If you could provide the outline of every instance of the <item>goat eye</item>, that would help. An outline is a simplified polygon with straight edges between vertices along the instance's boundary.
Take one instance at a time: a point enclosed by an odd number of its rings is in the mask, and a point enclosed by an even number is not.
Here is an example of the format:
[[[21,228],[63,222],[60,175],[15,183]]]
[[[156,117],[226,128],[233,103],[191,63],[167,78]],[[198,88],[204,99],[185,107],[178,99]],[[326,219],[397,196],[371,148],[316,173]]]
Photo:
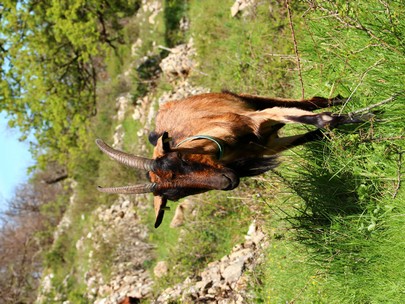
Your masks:
[[[187,158],[182,155],[179,155],[179,158],[183,164],[188,164],[189,162]]]

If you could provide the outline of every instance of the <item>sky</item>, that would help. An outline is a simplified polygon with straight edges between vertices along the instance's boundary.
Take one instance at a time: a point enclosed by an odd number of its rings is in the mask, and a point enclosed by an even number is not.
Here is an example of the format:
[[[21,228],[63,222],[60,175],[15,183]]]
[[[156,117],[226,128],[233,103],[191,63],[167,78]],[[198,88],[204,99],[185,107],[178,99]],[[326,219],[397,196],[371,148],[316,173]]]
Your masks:
[[[28,167],[34,164],[34,162],[29,151],[29,142],[20,142],[18,139],[20,135],[17,129],[10,129],[7,124],[6,116],[4,112],[0,112],[0,211],[4,211],[7,205],[7,201],[11,200],[16,186],[28,180],[27,169]]]

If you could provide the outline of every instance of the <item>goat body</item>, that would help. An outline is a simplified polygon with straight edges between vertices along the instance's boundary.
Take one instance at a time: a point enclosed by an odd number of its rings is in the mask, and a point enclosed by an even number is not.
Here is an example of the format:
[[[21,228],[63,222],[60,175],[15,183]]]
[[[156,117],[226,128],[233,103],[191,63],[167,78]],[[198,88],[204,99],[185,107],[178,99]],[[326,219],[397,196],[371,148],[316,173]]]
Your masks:
[[[115,193],[137,193],[152,192],[155,196],[156,228],[161,224],[166,206],[167,200],[177,200],[186,196],[213,190],[231,190],[237,187],[241,177],[259,175],[277,166],[277,154],[287,149],[321,138],[323,134],[320,129],[327,127],[333,128],[342,124],[362,122],[361,118],[332,114],[328,112],[315,113],[311,111],[342,103],[344,101],[340,96],[330,99],[319,97],[303,100],[271,98],[224,92],[197,95],[180,100],[168,102],[161,107],[156,118],[156,130],[149,135],[149,140],[155,147],[152,159],[145,159],[112,149],[100,140],[96,141],[101,150],[117,161],[130,166],[148,171],[151,183],[142,185],[107,188],[99,188],[102,192]],[[284,137],[279,137],[278,131],[287,123],[302,123],[317,126],[316,130],[299,135]]]

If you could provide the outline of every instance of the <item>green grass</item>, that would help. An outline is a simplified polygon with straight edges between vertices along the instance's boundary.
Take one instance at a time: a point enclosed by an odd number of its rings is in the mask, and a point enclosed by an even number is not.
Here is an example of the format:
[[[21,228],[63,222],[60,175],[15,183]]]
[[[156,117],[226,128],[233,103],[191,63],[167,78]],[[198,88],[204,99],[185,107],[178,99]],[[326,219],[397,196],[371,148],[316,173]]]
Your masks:
[[[280,172],[293,196],[289,198],[288,205],[279,205],[288,216],[281,216],[280,221],[287,220],[289,224],[288,232],[283,233],[282,241],[274,240],[269,250],[267,262],[263,266],[264,275],[260,279],[265,282],[258,297],[267,303],[291,302],[312,303],[381,303],[386,301],[399,304],[405,300],[404,280],[400,270],[403,266],[405,242],[400,240],[400,231],[404,229],[403,222],[405,204],[402,188],[396,189],[403,170],[400,158],[404,150],[404,139],[396,140],[397,135],[404,134],[404,124],[400,118],[404,113],[403,85],[398,80],[398,75],[404,75],[404,50],[397,45],[397,35],[405,25],[385,14],[387,10],[380,1],[373,1],[358,7],[352,7],[347,11],[344,4],[333,7],[341,12],[340,20],[325,16],[324,12],[319,10],[308,13],[302,22],[294,24],[300,29],[298,42],[302,63],[304,88],[307,96],[318,95],[331,96],[339,93],[351,99],[341,110],[346,112],[368,106],[400,93],[393,103],[379,107],[374,122],[357,127],[334,131],[329,141],[298,150],[292,161],[299,160],[300,165],[288,172],[281,168]],[[366,29],[350,29],[345,22],[364,25]],[[392,14],[400,14],[401,8],[393,4],[388,8]],[[269,228],[278,225],[278,221],[270,220]],[[295,95],[299,95],[300,84],[295,85]],[[377,16],[369,15],[371,11],[378,12]]]
[[[320,2],[312,9],[306,4],[292,7],[293,20],[301,63],[302,77],[306,97],[343,95],[349,97],[348,103],[334,111],[350,112],[396,96],[394,101],[374,109],[376,116],[373,121],[357,126],[351,126],[330,132],[327,140],[285,154],[284,162],[275,175],[270,173],[265,176],[266,181],[255,182],[254,191],[263,193],[260,200],[251,199],[249,203],[259,206],[260,218],[265,221],[265,229],[271,238],[266,260],[252,276],[257,301],[267,303],[379,303],[383,302],[400,303],[405,300],[404,279],[400,270],[404,268],[405,243],[401,237],[404,226],[404,191],[398,184],[404,171],[403,161],[405,125],[402,118],[405,113],[403,81],[405,70],[403,36],[405,23],[398,17],[405,12],[398,2],[361,1],[354,3],[332,3]],[[268,13],[266,4],[260,7],[252,17],[233,19],[228,15],[231,1],[213,5],[214,1],[190,2],[191,26],[201,63],[200,73],[194,73],[194,80],[215,90],[225,88],[239,92],[296,97],[300,97],[302,89],[296,65],[290,29],[284,2],[272,2],[272,12]]]
[[[230,18],[230,8],[235,1],[218,1],[208,0],[206,1],[191,1],[189,12],[191,21],[190,29],[191,35],[194,39],[198,52],[199,71],[193,74],[193,79],[198,83],[216,91],[227,89],[232,91],[279,95],[289,95],[291,88],[290,80],[294,75],[290,69],[293,64],[290,57],[293,45],[285,42],[285,36],[288,35],[288,23],[277,1],[271,1],[273,9],[269,14],[268,5],[259,5],[256,14],[246,18]]]
[[[243,241],[243,236],[247,231],[250,224],[251,212],[245,204],[235,204],[234,200],[219,192],[214,192],[208,194],[196,196],[192,200],[197,203],[195,211],[195,216],[185,221],[184,225],[178,228],[170,228],[170,224],[177,203],[169,203],[173,211],[166,212],[165,218],[161,226],[155,230],[152,226],[154,222],[154,214],[152,211],[147,219],[151,231],[149,239],[151,243],[156,245],[156,257],[150,268],[152,269],[156,262],[163,260],[167,262],[170,270],[167,275],[162,278],[156,278],[156,283],[155,290],[156,294],[167,288],[183,281],[188,276],[195,275],[209,263],[218,259],[229,253],[233,246]]]
[[[250,274],[255,303],[402,303],[405,299],[404,279],[405,243],[402,235],[405,228],[405,195],[401,181],[404,170],[403,160],[405,125],[402,118],[405,114],[402,78],[405,74],[403,35],[405,26],[402,16],[405,12],[399,2],[369,1],[321,3],[310,7],[307,1],[292,6],[293,21],[301,63],[302,80],[306,97],[343,95],[350,98],[348,103],[332,111],[345,113],[365,107],[401,93],[394,101],[374,109],[376,116],[373,121],[328,132],[328,139],[284,153],[282,166],[262,177],[243,180],[237,192],[214,192],[190,198],[198,202],[197,217],[176,230],[169,227],[176,203],[170,203],[173,211],[167,213],[163,225],[157,230],[153,229],[154,217],[152,205],[146,222],[150,227],[150,242],[156,246],[155,258],[145,264],[152,270],[157,261],[166,260],[169,264],[169,275],[157,281],[156,293],[200,271],[206,264],[227,254],[234,245],[242,241],[250,223],[255,219],[261,224],[270,241],[263,263]],[[230,18],[230,8],[234,1],[165,1],[165,14],[159,15],[151,28],[139,25],[139,20],[130,20],[126,29],[127,44],[109,59],[108,71],[113,78],[130,67],[130,45],[139,37],[145,42],[138,56],[144,56],[154,43],[169,46],[193,37],[198,54],[199,67],[191,76],[194,83],[218,91],[225,88],[236,92],[285,97],[301,97],[302,88],[296,64],[296,56],[284,1],[270,1],[271,9],[265,4],[259,5],[252,15]],[[47,257],[49,270],[56,273],[55,286],[61,286],[67,299],[80,304],[78,298],[84,291],[82,275],[91,266],[73,250],[77,240],[98,223],[89,215],[100,204],[110,205],[116,197],[97,194],[95,184],[116,186],[136,182],[144,177],[133,171],[124,169],[99,153],[91,140],[75,166],[75,179],[79,181],[77,202],[73,207],[74,218],[71,230],[59,240]],[[117,81],[99,88],[100,96],[99,110],[89,134],[108,140],[112,135],[115,98],[122,93],[131,92],[135,99],[151,88],[143,83],[153,67],[145,66],[124,81]],[[125,132],[124,149],[138,154],[140,143],[148,141],[135,135],[142,125],[128,117],[123,122]],[[190,18],[190,30],[187,37],[176,33],[176,22],[185,14]],[[107,245],[94,255],[100,260],[111,260],[115,250]],[[156,85],[159,92],[171,87],[161,78]],[[69,272],[73,274],[67,285],[62,283]],[[155,56],[165,56],[164,52],[154,49]],[[306,127],[298,126],[299,131],[305,133]],[[102,273],[108,278],[108,268]],[[340,15],[327,15],[333,11]],[[80,220],[83,214],[88,221]],[[294,132],[295,126],[286,132]]]

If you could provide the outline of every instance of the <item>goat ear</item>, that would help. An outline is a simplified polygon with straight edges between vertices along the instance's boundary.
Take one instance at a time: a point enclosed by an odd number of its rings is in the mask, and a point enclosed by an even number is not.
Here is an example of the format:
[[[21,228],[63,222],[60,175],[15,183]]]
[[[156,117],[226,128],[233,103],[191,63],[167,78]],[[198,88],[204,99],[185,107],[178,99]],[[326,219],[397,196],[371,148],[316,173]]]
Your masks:
[[[154,152],[155,150],[153,158],[155,158],[154,159],[167,153],[171,151],[170,143],[171,139],[168,134],[168,132],[164,132],[162,136],[157,140],[157,142]]]
[[[163,220],[165,210],[168,210],[169,208],[170,207],[166,207],[167,201],[168,200],[164,197],[159,196],[155,196],[154,199],[155,219],[155,223],[154,227],[157,228],[159,227]]]
[[[170,145],[170,141],[173,140],[169,137],[168,132],[164,132],[162,136],[161,137],[161,138],[163,149],[164,152],[167,153],[171,151]]]

